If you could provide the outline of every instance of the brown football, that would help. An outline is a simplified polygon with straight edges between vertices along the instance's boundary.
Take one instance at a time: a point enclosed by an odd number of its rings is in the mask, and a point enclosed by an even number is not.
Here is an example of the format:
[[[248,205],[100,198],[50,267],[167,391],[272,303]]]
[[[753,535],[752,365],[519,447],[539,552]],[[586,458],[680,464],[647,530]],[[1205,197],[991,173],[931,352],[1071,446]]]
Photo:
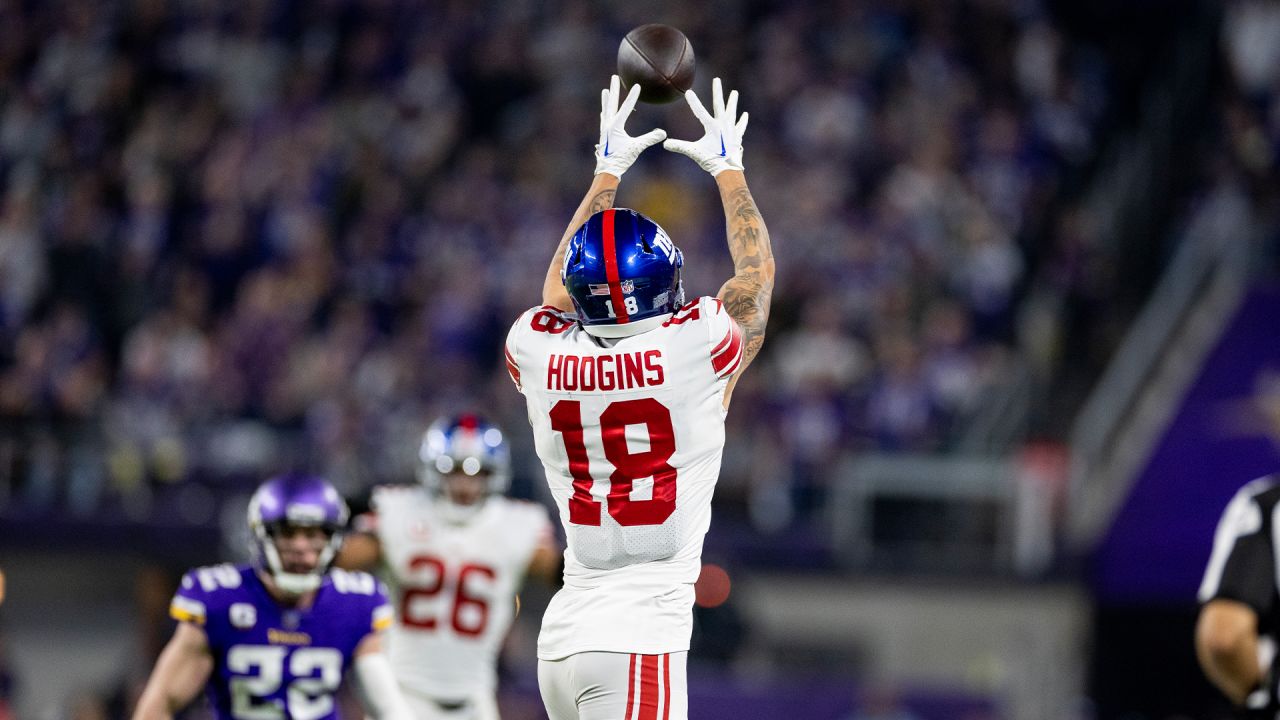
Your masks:
[[[625,93],[634,83],[641,86],[640,100],[647,103],[667,103],[679,98],[692,86],[695,72],[695,56],[690,42],[680,30],[665,24],[645,24],[629,31],[619,46],[617,58],[617,70]]]

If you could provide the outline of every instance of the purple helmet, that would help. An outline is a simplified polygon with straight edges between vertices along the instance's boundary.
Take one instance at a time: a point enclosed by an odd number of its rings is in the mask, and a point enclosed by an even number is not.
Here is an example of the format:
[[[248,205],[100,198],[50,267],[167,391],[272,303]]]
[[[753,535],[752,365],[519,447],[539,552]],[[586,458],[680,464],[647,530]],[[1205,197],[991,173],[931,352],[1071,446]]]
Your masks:
[[[659,224],[633,210],[620,208],[595,212],[571,237],[566,247],[562,279],[578,315],[579,322],[588,333],[602,337],[625,337],[654,328],[683,305],[684,295],[681,280],[682,254]]]
[[[292,594],[301,594],[318,588],[341,546],[343,530],[347,524],[349,512],[345,502],[331,484],[319,477],[302,474],[287,474],[267,480],[254,493],[248,507],[248,523],[251,533],[251,555],[255,567],[270,574],[279,588]],[[275,535],[288,526],[319,527],[329,533],[329,539],[315,568],[305,573],[289,573],[285,571],[275,544]]]

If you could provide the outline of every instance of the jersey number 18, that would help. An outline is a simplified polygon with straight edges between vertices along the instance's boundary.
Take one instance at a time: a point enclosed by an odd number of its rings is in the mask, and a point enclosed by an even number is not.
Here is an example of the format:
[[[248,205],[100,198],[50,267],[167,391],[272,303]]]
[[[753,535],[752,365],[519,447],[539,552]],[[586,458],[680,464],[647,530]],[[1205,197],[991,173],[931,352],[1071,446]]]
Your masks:
[[[675,434],[669,409],[652,397],[613,402],[608,405],[599,417],[600,437],[605,457],[615,469],[609,477],[610,486],[607,497],[608,512],[621,526],[660,525],[675,511],[677,470],[668,463],[675,451]],[[580,401],[560,400],[550,410],[551,427],[563,436],[574,491],[569,501],[569,521],[576,525],[599,526],[602,521],[601,503],[590,496],[594,480],[590,472]],[[627,444],[626,427],[632,425],[645,425],[649,436],[649,449],[634,453]],[[632,500],[630,496],[636,479],[653,478],[651,500]]]

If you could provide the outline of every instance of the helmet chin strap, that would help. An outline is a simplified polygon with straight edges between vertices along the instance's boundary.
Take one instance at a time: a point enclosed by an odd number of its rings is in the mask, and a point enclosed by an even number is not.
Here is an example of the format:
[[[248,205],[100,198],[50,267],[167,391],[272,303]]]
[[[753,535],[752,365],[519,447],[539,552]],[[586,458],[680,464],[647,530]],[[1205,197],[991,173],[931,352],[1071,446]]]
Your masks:
[[[321,552],[315,570],[307,573],[291,573],[283,571],[283,565],[273,539],[267,533],[262,545],[271,577],[275,585],[282,591],[291,595],[301,595],[318,589],[329,566],[335,557],[337,545],[340,540],[339,533],[333,536]]]
[[[655,328],[670,319],[671,313],[664,314],[624,324],[582,325],[582,329],[587,333],[594,336],[604,338],[619,338],[633,336]]]
[[[318,589],[322,580],[322,576],[313,574],[286,573],[281,571],[273,571],[271,576],[276,587],[287,594],[299,596]]]

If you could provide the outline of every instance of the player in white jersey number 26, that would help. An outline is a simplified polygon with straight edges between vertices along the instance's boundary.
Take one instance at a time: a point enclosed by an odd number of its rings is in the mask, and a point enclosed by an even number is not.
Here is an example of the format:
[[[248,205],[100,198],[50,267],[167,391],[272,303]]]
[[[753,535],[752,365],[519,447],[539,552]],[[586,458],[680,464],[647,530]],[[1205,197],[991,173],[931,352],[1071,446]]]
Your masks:
[[[516,594],[526,573],[551,581],[559,580],[560,554],[548,514],[542,505],[504,497],[510,478],[509,449],[500,429],[475,414],[438,419],[425,433],[420,449],[420,485],[377,487],[372,498],[372,512],[357,518],[357,531],[347,541],[338,564],[358,569],[380,566],[391,590],[396,619],[388,634],[388,653],[398,682],[417,720],[498,720],[496,663],[516,610]]]
[[[774,280],[774,264],[768,233],[742,173],[742,138],[748,116],[737,117],[737,92],[724,99],[719,79],[713,80],[713,113],[708,113],[692,90],[685,97],[707,133],[697,141],[666,140],[665,149],[688,155],[715,178],[722,200],[735,273],[717,295],[685,301],[681,280],[682,253],[656,223],[635,211],[613,208],[619,178],[643,150],[667,136],[661,128],[633,138],[623,128],[638,98],[638,85],[621,101],[617,76],[603,94],[595,179],[557,248],[544,284],[542,306],[529,309],[513,325],[506,344],[508,370],[526,401],[537,450],[566,532],[564,585],[549,602],[538,642],[540,692],[551,720],[686,720],[688,708],[685,668],[691,632],[694,589],[724,444],[724,421],[734,383],[762,345]]]

